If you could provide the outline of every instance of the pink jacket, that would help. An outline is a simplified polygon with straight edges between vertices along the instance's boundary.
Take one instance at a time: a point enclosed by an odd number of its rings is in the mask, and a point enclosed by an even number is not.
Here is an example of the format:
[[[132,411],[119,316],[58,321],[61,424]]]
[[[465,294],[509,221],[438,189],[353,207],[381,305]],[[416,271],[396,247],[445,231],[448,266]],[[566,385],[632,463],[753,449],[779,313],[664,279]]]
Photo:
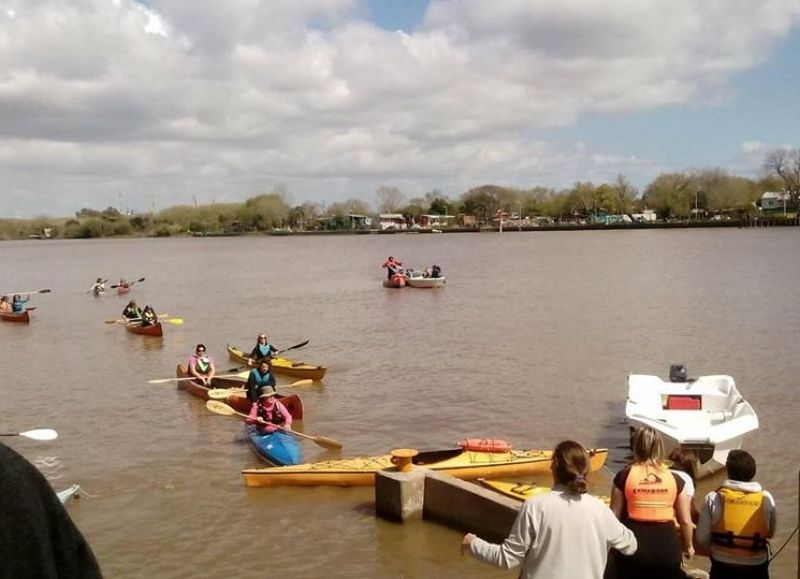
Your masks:
[[[252,405],[248,418],[246,420],[246,424],[258,424],[260,432],[272,433],[276,431],[277,427],[271,424],[266,425],[258,421],[258,408],[259,402],[257,402]],[[270,405],[265,405],[265,409],[271,413],[275,407],[282,416],[284,420],[283,427],[290,427],[292,422],[292,417],[289,411],[281,402],[273,399],[274,403]]]

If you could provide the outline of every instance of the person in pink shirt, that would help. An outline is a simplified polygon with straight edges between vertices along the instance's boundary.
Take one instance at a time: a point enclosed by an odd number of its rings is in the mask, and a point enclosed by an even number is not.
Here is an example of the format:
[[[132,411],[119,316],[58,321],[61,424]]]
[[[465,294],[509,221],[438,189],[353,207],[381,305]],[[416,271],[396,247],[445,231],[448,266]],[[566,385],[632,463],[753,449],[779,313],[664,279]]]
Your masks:
[[[253,404],[246,422],[248,424],[258,424],[258,429],[261,434],[270,434],[276,431],[280,427],[284,429],[291,429],[292,417],[287,408],[275,398],[277,394],[273,391],[261,393],[257,402]]]
[[[197,344],[195,353],[190,356],[188,362],[188,366],[189,374],[194,377],[207,387],[211,387],[211,382],[216,372],[216,369],[213,357],[207,354],[205,344]]]

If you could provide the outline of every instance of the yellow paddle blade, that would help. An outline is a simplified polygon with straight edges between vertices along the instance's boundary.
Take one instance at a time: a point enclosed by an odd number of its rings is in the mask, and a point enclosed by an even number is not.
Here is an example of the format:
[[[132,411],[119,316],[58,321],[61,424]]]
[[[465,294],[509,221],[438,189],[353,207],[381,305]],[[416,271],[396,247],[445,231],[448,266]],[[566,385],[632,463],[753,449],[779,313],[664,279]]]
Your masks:
[[[324,447],[331,449],[339,449],[343,448],[343,443],[337,440],[327,437],[317,435],[313,437],[314,441]]]
[[[210,411],[222,415],[229,416],[233,416],[238,414],[235,410],[228,405],[219,401],[215,400],[208,400],[206,403],[206,408]]]
[[[212,389],[207,392],[210,399],[217,400],[225,400],[232,395],[244,393],[246,390],[242,388],[231,388],[227,389]]]
[[[169,323],[175,325],[180,325],[184,324],[184,320],[180,318],[170,318],[172,319],[160,320],[161,321],[167,323]]]
[[[282,385],[277,387],[282,388],[287,388],[292,387],[303,386],[313,384],[313,380],[309,379],[303,379],[294,382],[287,385]]]

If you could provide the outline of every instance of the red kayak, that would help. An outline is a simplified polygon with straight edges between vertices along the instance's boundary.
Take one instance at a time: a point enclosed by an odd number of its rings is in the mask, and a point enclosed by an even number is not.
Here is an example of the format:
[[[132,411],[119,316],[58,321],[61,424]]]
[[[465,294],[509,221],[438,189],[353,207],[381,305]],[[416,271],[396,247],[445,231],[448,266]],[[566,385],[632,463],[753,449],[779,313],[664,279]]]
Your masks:
[[[30,318],[29,311],[35,308],[28,308],[24,311],[19,313],[6,312],[0,311],[0,319],[10,322],[23,323],[30,323]]]
[[[396,273],[389,279],[384,279],[383,286],[389,288],[401,288],[406,286],[406,280],[404,275],[400,273]]]
[[[286,396],[278,394],[277,398],[287,409],[294,420],[303,420],[303,403],[299,396],[295,394]],[[183,380],[178,383],[178,389],[186,391],[204,400],[209,400],[208,392],[209,388],[194,380]],[[252,405],[244,393],[230,394],[224,402],[239,412],[249,413]],[[244,388],[247,384],[241,380],[228,378],[216,378],[212,378],[212,388],[218,389],[231,388]],[[179,364],[176,369],[176,377],[181,378],[190,377],[186,366]]]
[[[129,322],[124,326],[128,332],[140,335],[159,337],[163,336],[163,331],[161,321],[144,327],[141,322]]]
[[[124,286],[120,286],[117,288],[117,292],[119,295],[123,295],[129,293],[132,289],[128,286],[122,287]]]

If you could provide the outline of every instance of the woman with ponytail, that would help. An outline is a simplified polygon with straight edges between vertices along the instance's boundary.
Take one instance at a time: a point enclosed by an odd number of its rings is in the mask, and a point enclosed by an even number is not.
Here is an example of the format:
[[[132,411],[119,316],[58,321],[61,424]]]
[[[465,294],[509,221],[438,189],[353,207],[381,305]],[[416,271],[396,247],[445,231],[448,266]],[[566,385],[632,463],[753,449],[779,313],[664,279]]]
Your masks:
[[[632,555],[637,550],[637,542],[632,532],[620,523],[602,501],[588,494],[586,478],[590,461],[588,453],[578,442],[564,441],[554,449],[551,466],[554,482],[553,490],[525,500],[507,539],[500,545],[488,543],[472,534],[466,534],[462,542],[462,553],[467,550],[477,558],[501,568],[510,569],[522,564],[520,579],[602,579],[609,548],[616,549],[626,555]]]

